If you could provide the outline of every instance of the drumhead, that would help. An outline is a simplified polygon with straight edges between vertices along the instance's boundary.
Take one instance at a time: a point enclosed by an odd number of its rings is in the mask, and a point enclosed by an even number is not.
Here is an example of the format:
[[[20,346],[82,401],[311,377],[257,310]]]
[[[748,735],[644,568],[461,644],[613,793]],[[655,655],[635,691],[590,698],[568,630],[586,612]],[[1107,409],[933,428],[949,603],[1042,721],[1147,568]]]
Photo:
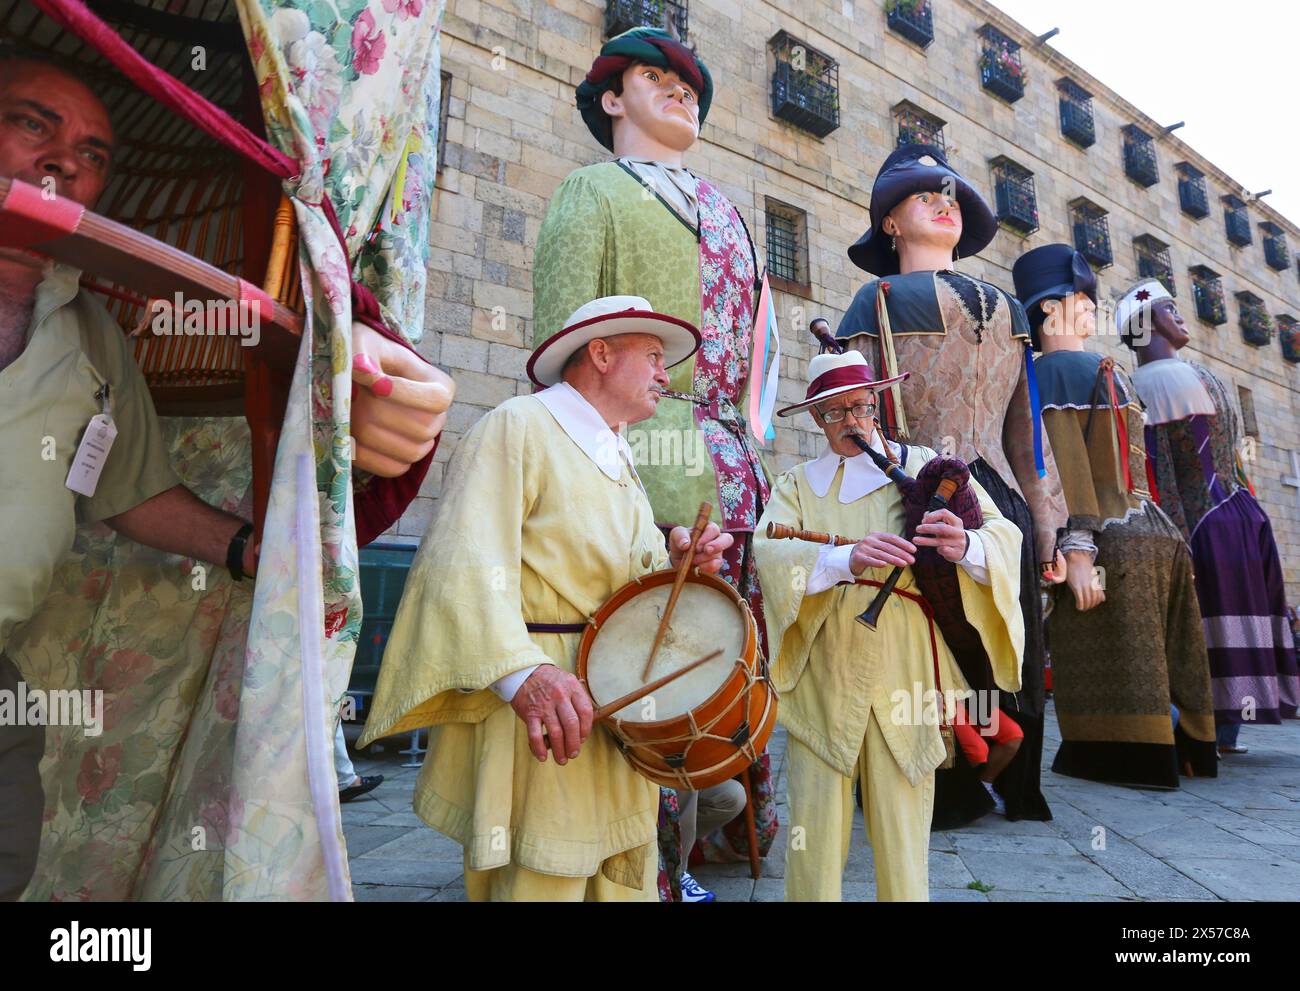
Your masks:
[[[721,648],[723,655],[618,712],[615,717],[629,722],[656,722],[685,714],[713,695],[729,677],[746,644],[747,624],[735,600],[718,589],[688,581],[683,587],[650,674],[643,682],[641,675],[671,590],[670,583],[646,589],[612,612],[595,635],[587,659],[587,680],[592,697],[599,707]]]

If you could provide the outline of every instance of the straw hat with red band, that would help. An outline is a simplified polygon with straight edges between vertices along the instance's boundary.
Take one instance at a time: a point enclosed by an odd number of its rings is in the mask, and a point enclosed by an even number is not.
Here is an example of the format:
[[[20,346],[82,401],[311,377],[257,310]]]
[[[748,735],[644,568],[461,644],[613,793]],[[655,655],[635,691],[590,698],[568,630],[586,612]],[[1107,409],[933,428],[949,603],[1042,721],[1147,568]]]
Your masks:
[[[670,368],[690,358],[701,344],[701,336],[697,328],[688,322],[668,315],[655,312],[646,299],[634,296],[608,296],[591,301],[578,308],[568,319],[562,329],[538,345],[527,363],[527,373],[534,383],[543,387],[554,385],[561,381],[564,366],[575,353],[593,340],[635,333],[652,335],[660,339],[664,348],[664,367]]]
[[[809,363],[809,373],[810,383],[805,401],[780,409],[776,415],[785,417],[809,408],[834,396],[865,388],[878,390],[908,379],[910,372],[883,379],[877,379],[874,370],[859,351],[850,350],[842,354],[825,353],[815,356]]]

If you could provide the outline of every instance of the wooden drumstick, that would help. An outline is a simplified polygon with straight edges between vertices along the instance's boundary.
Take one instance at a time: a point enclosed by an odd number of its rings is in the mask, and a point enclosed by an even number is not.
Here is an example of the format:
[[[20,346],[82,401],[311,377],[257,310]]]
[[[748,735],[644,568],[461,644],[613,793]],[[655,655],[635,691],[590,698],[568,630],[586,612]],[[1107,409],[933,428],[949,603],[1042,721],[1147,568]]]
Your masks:
[[[650,653],[641,677],[643,682],[649,677],[658,650],[665,635],[675,606],[695,555],[697,546],[708,523],[712,507],[710,503],[702,502],[690,537],[690,545],[679,566],[674,583],[654,639]]]
[[[594,715],[594,722],[608,718],[625,707],[641,699],[683,675],[722,655],[723,649],[718,649],[708,655],[691,662],[685,666],[629,693],[616,700],[596,709]]]

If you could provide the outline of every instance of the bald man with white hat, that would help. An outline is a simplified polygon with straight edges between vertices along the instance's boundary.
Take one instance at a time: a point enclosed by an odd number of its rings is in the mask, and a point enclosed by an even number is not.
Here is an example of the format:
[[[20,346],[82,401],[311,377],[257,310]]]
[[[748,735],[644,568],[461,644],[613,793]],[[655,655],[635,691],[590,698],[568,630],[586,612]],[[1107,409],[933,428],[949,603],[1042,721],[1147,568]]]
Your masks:
[[[678,561],[690,543],[686,527],[675,527],[666,548],[620,428],[651,417],[668,382],[667,369],[696,353],[700,332],[686,321],[657,312],[640,296],[612,296],[579,306],[559,331],[538,345],[526,368],[541,391],[509,400],[486,415],[461,440],[449,466],[436,520],[421,542],[396,616],[361,747],[380,737],[426,726],[440,726],[417,783],[412,804],[421,819],[463,845],[466,893],[472,901],[656,901],[658,787],[632,770],[606,732],[592,733],[593,704],[575,673],[578,646],[587,620],[624,583]],[[703,534],[693,565],[716,574],[733,539],[711,523]]]

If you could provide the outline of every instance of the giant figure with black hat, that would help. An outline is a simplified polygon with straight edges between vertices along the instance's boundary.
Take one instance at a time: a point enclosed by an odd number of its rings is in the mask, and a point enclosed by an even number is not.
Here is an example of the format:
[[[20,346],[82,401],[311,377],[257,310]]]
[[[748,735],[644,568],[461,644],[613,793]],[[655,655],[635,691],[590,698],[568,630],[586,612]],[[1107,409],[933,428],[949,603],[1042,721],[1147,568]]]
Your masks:
[[[714,521],[736,538],[722,575],[746,597],[761,625],[761,599],[751,553],[751,534],[770,490],[756,440],[768,432],[775,388],[764,390],[758,379],[764,369],[752,367],[756,332],[761,366],[768,321],[755,325],[763,284],[753,243],[738,211],[716,186],[683,166],[683,154],[695,143],[714,97],[714,84],[706,65],[690,50],[662,29],[636,28],[607,41],[577,91],[577,105],[591,133],[615,159],[576,170],[563,180],[553,195],[539,233],[534,266],[534,336],[539,341],[556,332],[570,312],[590,298],[616,293],[643,296],[659,311],[698,325],[704,341],[697,355],[673,369],[665,399],[653,417],[626,433],[659,522],[693,516],[705,500],[714,506]],[[774,807],[758,811],[759,820],[775,824]],[[756,795],[771,796],[763,781],[754,781]],[[741,411],[749,394],[757,418]],[[752,776],[767,775],[766,756]],[[760,847],[771,842],[771,830],[760,835]],[[758,398],[771,396],[763,411]],[[744,842],[731,842],[737,855]]]
[[[1137,354],[1138,364],[1132,381],[1147,411],[1146,449],[1157,500],[1190,544],[1209,660],[1215,720],[1220,749],[1238,753],[1237,734],[1242,723],[1274,724],[1296,715],[1300,686],[1286,610],[1284,576],[1270,521],[1248,487],[1238,459],[1241,430],[1224,382],[1206,366],[1177,356],[1191,338],[1174,300],[1160,282],[1149,278],[1132,287],[1119,301],[1115,316],[1120,337]]]
[[[879,277],[858,290],[835,336],[878,360],[886,376],[907,368],[912,377],[886,394],[886,421],[897,436],[967,461],[975,478],[1023,533],[1021,597],[1026,635],[1021,690],[1005,709],[1026,733],[1018,755],[996,782],[1010,818],[1050,819],[1050,812],[1039,788],[1043,701],[1043,640],[1039,574],[1059,575],[1056,534],[1066,521],[1065,505],[1049,443],[1041,435],[1026,316],[1017,301],[998,287],[953,270],[954,260],[973,256],[989,244],[998,229],[993,213],[979,193],[949,165],[939,147],[906,143],[888,156],[874,182],[870,205],[871,229],[847,251],[854,264]],[[990,810],[992,801],[964,766],[939,773],[934,828],[953,828]],[[973,689],[987,691],[997,688],[986,666],[964,672]]]
[[[1146,483],[1143,411],[1135,391],[1112,359],[1084,349],[1095,325],[1097,279],[1085,258],[1070,245],[1050,244],[1026,252],[1013,267],[1016,292],[1029,317],[1044,423],[1057,462],[1070,516],[1061,546],[1067,561],[1068,589],[1058,586],[1047,622],[1055,705],[1062,741],[1052,767],[1056,773],[1112,783],[1178,788],[1180,770],[1198,777],[1217,775],[1209,666],[1194,585],[1191,554],[1180,531],[1154,501]],[[1179,715],[1176,725],[1170,720],[1171,702]]]

